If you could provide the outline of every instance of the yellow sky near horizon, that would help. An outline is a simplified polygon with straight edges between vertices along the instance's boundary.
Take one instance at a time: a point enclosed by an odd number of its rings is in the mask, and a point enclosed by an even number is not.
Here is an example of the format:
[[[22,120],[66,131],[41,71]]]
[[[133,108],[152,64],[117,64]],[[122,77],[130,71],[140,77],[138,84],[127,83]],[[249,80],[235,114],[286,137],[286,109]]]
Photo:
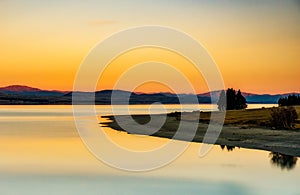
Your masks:
[[[118,0],[108,1],[39,1],[35,0],[23,1],[14,0],[10,1],[5,0],[0,2],[0,54],[1,66],[0,77],[0,86],[20,84],[46,89],[71,90],[76,73],[82,61],[91,49],[102,40],[115,32],[128,28],[143,25],[157,25],[168,26],[186,32],[203,44],[216,62],[222,74],[226,87],[239,88],[243,91],[258,93],[271,93],[300,92],[300,61],[299,57],[300,49],[300,4],[298,0],[282,1],[277,0],[271,1],[210,1],[206,0],[196,1],[175,1],[171,4],[166,1],[122,1]],[[120,58],[118,64],[125,64],[129,62],[139,62],[136,55],[143,56],[142,60],[149,60],[156,56],[160,61],[165,57],[167,62],[178,67],[183,59],[178,58],[163,51],[160,55],[147,51],[128,54],[126,61],[126,55]],[[195,73],[192,66],[185,66],[182,70],[189,78],[195,87],[196,93],[205,92],[207,88],[200,75]],[[146,92],[165,91],[167,87],[155,84],[138,88]],[[98,89],[111,88],[113,82],[112,78],[101,81]],[[120,73],[120,68],[116,63],[114,70],[110,70],[112,76]],[[176,79],[166,72],[162,72],[167,77]],[[181,92],[190,93],[183,88]],[[141,76],[147,73],[141,72]]]
[[[117,87],[117,89],[124,89],[137,92],[148,92],[152,93],[158,91],[162,92],[183,93],[187,92],[185,78],[196,92],[205,91],[209,91],[205,81],[201,74],[197,69],[189,60],[178,54],[166,49],[151,47],[147,47],[145,48],[141,48],[130,50],[124,53],[108,64],[98,81],[97,89],[111,89]]]

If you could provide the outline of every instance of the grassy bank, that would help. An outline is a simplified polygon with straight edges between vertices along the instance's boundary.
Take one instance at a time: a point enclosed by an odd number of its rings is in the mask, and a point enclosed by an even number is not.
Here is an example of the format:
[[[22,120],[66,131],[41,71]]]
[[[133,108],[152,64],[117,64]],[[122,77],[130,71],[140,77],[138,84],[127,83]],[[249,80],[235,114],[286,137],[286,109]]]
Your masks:
[[[231,111],[227,111],[226,116],[225,123],[221,132],[215,144],[240,147],[252,149],[258,149],[281,153],[294,156],[300,156],[300,129],[299,131],[300,124],[298,119],[296,126],[296,129],[290,130],[275,130],[268,126],[269,124],[270,112],[270,108],[266,108],[262,109],[236,110]],[[186,134],[176,138],[182,140],[186,140],[186,135],[189,134],[189,124],[192,124],[194,120],[199,120],[198,128],[193,140],[195,142],[202,142],[206,132],[210,118],[211,112],[201,112],[199,117],[199,113],[194,112],[190,113],[181,113],[177,112],[169,114],[163,126],[158,131],[149,135],[167,138],[173,138],[178,128],[180,122],[185,123],[186,129]],[[125,131],[115,120],[114,116],[105,116],[105,118],[109,118],[110,122],[101,123],[104,125],[116,130]],[[150,119],[150,115],[134,115],[133,117],[135,121],[141,124],[147,123]],[[139,134],[148,135],[148,134],[144,128],[139,128],[137,129],[133,128],[129,130],[136,129],[130,132],[134,134]],[[127,121],[126,117],[124,117],[124,121],[126,122],[128,127],[133,127],[137,126],[133,122]],[[299,116],[300,116],[300,107],[295,107]],[[221,116],[220,112],[216,112],[217,115]],[[216,123],[220,120],[217,116]],[[120,116],[120,120],[122,120],[122,116]]]
[[[272,125],[270,123],[271,113],[271,108],[260,108],[262,109],[258,109],[236,110],[232,110],[226,111],[226,115],[224,123],[224,125],[234,125],[245,128],[258,127],[268,128]],[[178,112],[174,113],[170,113],[169,116],[173,117],[177,117],[178,121],[179,119],[188,120],[196,120],[197,118],[199,113],[183,113]],[[211,112],[200,112],[200,115],[199,122],[204,123],[208,123],[210,122]],[[220,119],[224,115],[219,112],[215,112],[216,116],[215,121],[213,122],[217,122],[221,121]],[[296,122],[296,129],[300,129],[300,121],[299,118]],[[300,106],[296,106],[295,108],[298,114],[299,117],[300,115]]]

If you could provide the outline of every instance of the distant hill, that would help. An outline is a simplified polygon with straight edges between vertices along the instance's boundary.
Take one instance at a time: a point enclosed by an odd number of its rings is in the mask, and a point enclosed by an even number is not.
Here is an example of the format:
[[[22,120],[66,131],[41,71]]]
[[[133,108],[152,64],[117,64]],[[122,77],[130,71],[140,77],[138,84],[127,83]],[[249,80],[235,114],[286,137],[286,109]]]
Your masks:
[[[30,96],[40,97],[41,96],[61,96],[65,94],[67,92],[53,90],[49,91],[50,90],[44,90],[37,88],[30,87],[22,85],[10,85],[12,86],[0,87],[0,93],[10,95]]]
[[[35,92],[42,91],[41,89],[30,87],[22,85],[9,85],[11,86],[1,87],[0,86],[0,91],[9,92]]]
[[[245,92],[242,92],[242,94],[246,99],[248,104],[249,103],[258,103],[273,104],[277,104],[279,99],[283,97],[288,97],[286,96],[294,94],[296,95],[300,95],[300,93],[293,93],[277,94],[273,95],[269,94],[257,94]],[[212,102],[216,103],[218,101],[221,91],[211,91],[213,92],[208,92],[200,94],[198,94],[198,96],[202,96],[209,97],[211,96],[212,100]]]
[[[168,93],[150,93],[152,94],[144,93],[136,93],[128,91],[120,90],[101,90],[103,91],[99,91],[95,92],[95,103],[98,104],[111,104],[112,93],[114,93],[114,101],[112,101],[116,104],[127,104],[126,98],[130,97],[130,104],[151,104],[155,102],[159,102],[163,104],[179,104],[181,100],[181,102],[186,104],[195,102],[193,101],[194,95],[188,94],[177,94],[179,95]],[[85,100],[86,98],[84,97],[88,92],[71,92],[67,94],[66,93],[65,97],[72,97],[72,93],[77,93],[77,95],[82,96],[82,104],[86,103]],[[211,103],[211,101],[210,97],[203,97],[197,96],[199,104],[200,103]]]
[[[94,103],[92,102],[87,102],[85,95],[92,92],[68,92],[52,90],[45,90],[26,86],[18,85],[10,85],[12,86],[0,87],[0,104],[7,104],[5,105],[14,104],[72,104],[72,94],[76,93],[80,95],[79,104]],[[107,105],[111,104],[111,98],[113,91],[115,95],[114,103],[119,104],[127,104],[123,97],[130,97],[130,104],[150,104],[156,102],[160,102],[164,104],[179,104],[181,99],[181,103],[189,104],[187,103],[193,103],[194,95],[190,94],[183,94],[161,93],[133,93],[129,91],[119,90],[103,90],[95,92],[95,104],[103,105]],[[299,93],[291,93],[271,95],[269,94],[256,94],[244,92],[243,94],[245,97],[248,103],[270,103],[277,104],[279,98],[289,96],[287,95],[293,94],[300,95]],[[218,100],[221,91],[213,91],[211,92],[197,94],[197,98],[199,103],[216,103]]]
[[[270,103],[277,104],[279,99],[283,97],[288,97],[286,96],[294,94],[296,95],[300,95],[300,93],[287,93],[283,94],[278,94],[274,95],[266,94],[249,94],[245,96],[247,101],[247,103]]]

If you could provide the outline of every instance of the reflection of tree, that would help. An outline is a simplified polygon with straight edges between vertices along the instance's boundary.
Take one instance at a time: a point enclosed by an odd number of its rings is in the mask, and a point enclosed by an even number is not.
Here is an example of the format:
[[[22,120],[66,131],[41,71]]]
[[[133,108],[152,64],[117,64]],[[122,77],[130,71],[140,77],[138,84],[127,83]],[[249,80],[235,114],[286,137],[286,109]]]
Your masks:
[[[279,167],[283,170],[284,169],[290,170],[294,168],[296,164],[297,160],[297,157],[292,156],[283,154],[281,153],[275,152],[271,152],[269,155],[271,159],[272,160],[270,160],[272,164]]]
[[[221,145],[220,146],[223,151],[226,146],[227,151],[233,151],[235,148],[235,146]]]
[[[226,145],[220,145],[221,149],[224,150],[225,146]]]

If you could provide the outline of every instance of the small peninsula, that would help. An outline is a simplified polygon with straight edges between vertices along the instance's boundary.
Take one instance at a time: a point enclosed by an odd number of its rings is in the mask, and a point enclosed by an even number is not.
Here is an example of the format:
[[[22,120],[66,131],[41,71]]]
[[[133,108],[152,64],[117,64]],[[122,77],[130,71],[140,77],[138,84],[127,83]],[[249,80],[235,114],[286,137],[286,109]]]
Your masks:
[[[300,157],[300,123],[299,119],[297,120],[294,129],[275,129],[270,126],[271,108],[262,108],[260,109],[254,109],[232,110],[227,111],[225,121],[220,135],[215,144],[220,145],[233,146],[251,149],[265,150],[267,151],[276,152],[288,155]],[[194,112],[187,112],[179,113],[181,112],[169,113],[163,126],[156,132],[150,135],[153,136],[172,139],[176,132],[180,121],[189,124],[196,120],[199,121],[198,129],[194,137],[193,142],[198,142],[203,143],[203,138],[206,132],[210,118],[211,112],[200,112],[200,119],[199,116],[199,110]],[[116,121],[114,116],[101,116],[110,120],[107,122],[102,122],[101,125],[120,131],[126,131],[120,127]],[[133,119],[140,124],[145,124],[150,121],[150,115],[132,115]],[[133,133],[143,135],[148,134],[142,129],[139,130],[141,131]],[[298,116],[300,113],[300,106],[295,106]],[[185,136],[177,138],[180,140],[185,140]],[[124,117],[124,121],[127,116],[118,116],[122,119]],[[216,111],[216,114],[221,113],[220,111]]]

